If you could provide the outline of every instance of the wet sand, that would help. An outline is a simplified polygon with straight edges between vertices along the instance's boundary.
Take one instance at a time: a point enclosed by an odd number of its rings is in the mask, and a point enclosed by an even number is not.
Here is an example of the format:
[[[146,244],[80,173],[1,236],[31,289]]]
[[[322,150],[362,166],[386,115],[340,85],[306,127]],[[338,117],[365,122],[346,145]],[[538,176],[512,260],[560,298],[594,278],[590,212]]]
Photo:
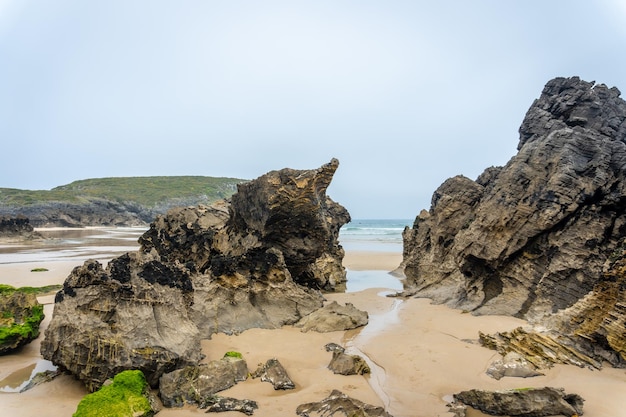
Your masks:
[[[326,299],[352,303],[358,308],[368,311],[371,321],[365,328],[344,332],[322,333],[303,333],[289,326],[276,330],[253,329],[236,336],[216,335],[202,344],[207,360],[217,359],[227,351],[236,350],[243,354],[252,372],[261,363],[275,356],[283,364],[298,387],[291,391],[274,391],[271,384],[255,379],[240,383],[219,395],[253,399],[260,405],[254,416],[295,416],[295,409],[301,403],[323,400],[334,388],[367,403],[385,406],[394,417],[448,416],[446,400],[452,393],[471,388],[499,389],[538,386],[556,386],[581,395],[585,400],[585,417],[616,417],[624,414],[626,407],[626,370],[607,368],[599,372],[568,366],[558,366],[548,371],[546,376],[525,379],[507,378],[497,381],[484,374],[490,363],[499,357],[496,353],[477,345],[478,331],[491,332],[510,329],[525,324],[522,320],[499,316],[476,317],[442,306],[432,305],[425,299],[402,299],[383,296],[390,290],[381,288],[348,293],[327,295]],[[24,393],[0,393],[0,409],[3,415],[20,417],[31,416],[71,416],[86,390],[70,376],[63,376]],[[73,267],[83,262],[64,261],[14,264],[0,264],[0,282],[20,286],[25,285],[36,286],[61,283]],[[335,375],[326,369],[332,355],[324,350],[324,345],[330,341],[347,346],[349,353],[362,353],[374,371],[370,376],[347,376]],[[40,338],[20,351],[0,358],[0,381],[20,378],[40,359],[39,350]],[[395,253],[349,252],[343,262],[350,271],[390,271],[398,266],[402,255]],[[158,415],[183,417],[204,415],[204,411],[190,406],[179,409],[165,409]],[[44,328],[50,319],[53,306],[51,295],[39,300],[46,303]],[[33,267],[47,267],[47,272],[29,272]],[[221,413],[225,417],[243,415],[235,412]]]

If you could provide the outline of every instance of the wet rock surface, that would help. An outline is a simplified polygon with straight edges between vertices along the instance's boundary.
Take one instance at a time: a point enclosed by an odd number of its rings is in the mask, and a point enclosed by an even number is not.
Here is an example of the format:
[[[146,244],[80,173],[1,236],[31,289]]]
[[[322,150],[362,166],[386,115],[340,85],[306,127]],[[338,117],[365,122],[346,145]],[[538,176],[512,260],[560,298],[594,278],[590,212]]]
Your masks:
[[[162,374],[200,362],[200,340],[218,332],[233,334],[252,328],[274,328],[294,323],[322,306],[324,300],[319,290],[340,290],[345,280],[345,270],[341,264],[344,252],[337,240],[340,227],[351,219],[346,210],[325,195],[339,161],[333,161],[315,170],[284,169],[272,172],[240,186],[231,201],[213,205],[171,209],[166,215],[157,217],[148,230],[139,240],[140,249],[113,259],[105,268],[93,259],[72,270],[55,299],[55,312],[41,347],[43,357],[78,377],[91,390],[95,390],[107,379],[125,369],[141,369],[152,387],[156,386]]]
[[[394,417],[385,411],[383,407],[372,406],[361,401],[350,397],[338,390],[333,390],[328,397],[318,402],[303,404],[297,407],[296,413],[300,416],[307,417],[339,417],[343,416],[348,417]]]
[[[455,402],[474,408],[491,415],[502,416],[534,417],[551,416],[564,416],[569,417],[582,415],[583,399],[576,394],[566,394],[564,390],[559,388],[546,387],[501,391],[490,391],[474,390],[464,391],[454,395]],[[465,416],[463,408],[452,405],[457,417]]]
[[[570,307],[589,293],[600,280],[603,266],[626,232],[626,171],[626,105],[617,89],[583,81],[576,77],[555,79],[548,82],[539,98],[531,105],[521,126],[518,152],[505,166],[489,168],[474,181],[461,176],[448,179],[433,194],[430,210],[421,212],[412,227],[404,232],[403,266],[406,277],[406,293],[421,296],[478,314],[503,314],[532,319]]]

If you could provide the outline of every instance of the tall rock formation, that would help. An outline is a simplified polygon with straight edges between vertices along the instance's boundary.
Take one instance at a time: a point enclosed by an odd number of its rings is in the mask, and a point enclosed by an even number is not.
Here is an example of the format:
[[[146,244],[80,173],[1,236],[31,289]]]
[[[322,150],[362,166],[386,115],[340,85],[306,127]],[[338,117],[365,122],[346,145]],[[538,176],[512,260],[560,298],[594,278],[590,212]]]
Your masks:
[[[292,323],[322,306],[323,298],[318,289],[331,290],[340,289],[346,275],[342,264],[343,250],[337,241],[339,228],[351,218],[346,210],[326,196],[326,190],[339,163],[335,159],[315,171],[286,169],[271,172],[239,187],[231,203],[173,209],[155,219],[150,228],[139,240],[140,249],[113,259],[104,269],[97,261],[91,260],[74,269],[57,295],[53,317],[42,343],[42,353],[45,358],[76,375],[92,390],[96,389],[108,378],[125,369],[141,369],[154,387],[162,374],[200,361],[200,340],[216,332],[235,333],[254,327],[273,328]]]
[[[603,265],[618,246],[626,230],[626,103],[619,96],[619,90],[572,77],[548,81],[539,99],[532,104],[520,128],[519,152],[503,167],[489,167],[475,181],[459,176],[446,180],[434,193],[430,210],[421,212],[412,227],[404,231],[403,267],[406,277],[406,292],[481,314],[505,314],[528,318],[539,317],[571,306],[591,291],[601,278]]]

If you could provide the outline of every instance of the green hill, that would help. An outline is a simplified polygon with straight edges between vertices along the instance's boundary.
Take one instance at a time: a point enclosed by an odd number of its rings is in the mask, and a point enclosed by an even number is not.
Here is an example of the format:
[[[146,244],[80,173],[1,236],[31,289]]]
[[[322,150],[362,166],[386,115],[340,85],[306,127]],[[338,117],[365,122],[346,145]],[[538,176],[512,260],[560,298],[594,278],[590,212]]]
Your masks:
[[[240,179],[196,176],[157,176],[153,177],[126,177],[87,179],[77,181],[48,190],[26,190],[7,188],[0,188],[0,204],[4,205],[19,206],[55,201],[72,203],[81,202],[94,198],[103,199],[119,202],[132,202],[145,206],[153,206],[169,200],[204,195],[210,200],[216,200],[230,197],[236,190],[236,184],[245,181]]]
[[[164,213],[170,207],[212,203],[218,200],[230,197],[236,190],[236,184],[246,181],[241,179],[198,176],[156,176],[154,177],[123,177],[80,180],[48,190],[26,190],[7,188],[0,188],[0,215],[5,216],[22,215],[28,217],[33,225],[37,227],[45,226],[132,225],[148,223],[158,214]]]

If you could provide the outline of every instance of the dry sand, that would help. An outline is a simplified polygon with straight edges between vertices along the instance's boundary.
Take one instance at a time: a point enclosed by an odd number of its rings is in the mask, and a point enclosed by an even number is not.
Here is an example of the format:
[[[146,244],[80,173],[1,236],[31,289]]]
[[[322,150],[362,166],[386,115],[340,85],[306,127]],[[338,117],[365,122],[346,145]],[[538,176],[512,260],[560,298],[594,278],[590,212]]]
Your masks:
[[[364,328],[345,332],[321,333],[303,333],[289,326],[276,330],[251,329],[237,336],[217,335],[202,344],[208,360],[218,359],[227,351],[236,350],[243,354],[251,371],[260,363],[275,356],[283,364],[298,387],[291,391],[274,391],[270,384],[257,379],[245,381],[219,394],[257,400],[259,407],[254,416],[294,416],[298,404],[324,399],[332,389],[338,389],[349,395],[371,404],[385,406],[394,417],[447,416],[446,399],[455,392],[472,388],[498,389],[537,386],[556,386],[581,395],[585,400],[585,417],[617,417],[626,415],[626,371],[622,369],[607,369],[595,371],[568,366],[558,366],[548,371],[546,376],[526,379],[507,378],[497,381],[487,376],[484,371],[499,355],[476,344],[478,331],[489,332],[511,329],[526,323],[510,317],[476,317],[442,306],[432,305],[425,299],[402,300],[383,296],[386,289],[371,289],[361,292],[328,295],[327,299],[350,303],[370,313],[370,323]],[[0,393],[0,415],[5,416],[71,416],[86,390],[69,376],[63,376],[22,394]],[[0,265],[0,282],[18,286],[27,285],[34,286],[61,283],[77,263],[62,261],[35,265],[21,264]],[[375,372],[369,376],[336,376],[326,368],[332,355],[323,349],[328,341],[348,346],[348,353],[363,353]],[[40,358],[39,339],[17,353],[0,357],[0,386],[8,379],[22,378]],[[401,261],[400,253],[346,253],[345,264],[351,270],[394,270]],[[158,415],[183,417],[204,415],[203,411],[191,406],[180,409],[165,409]],[[52,296],[41,298],[46,304],[44,328],[51,317]],[[29,271],[35,266],[49,268],[48,272],[33,273]],[[225,417],[243,415],[233,412],[221,414]]]

